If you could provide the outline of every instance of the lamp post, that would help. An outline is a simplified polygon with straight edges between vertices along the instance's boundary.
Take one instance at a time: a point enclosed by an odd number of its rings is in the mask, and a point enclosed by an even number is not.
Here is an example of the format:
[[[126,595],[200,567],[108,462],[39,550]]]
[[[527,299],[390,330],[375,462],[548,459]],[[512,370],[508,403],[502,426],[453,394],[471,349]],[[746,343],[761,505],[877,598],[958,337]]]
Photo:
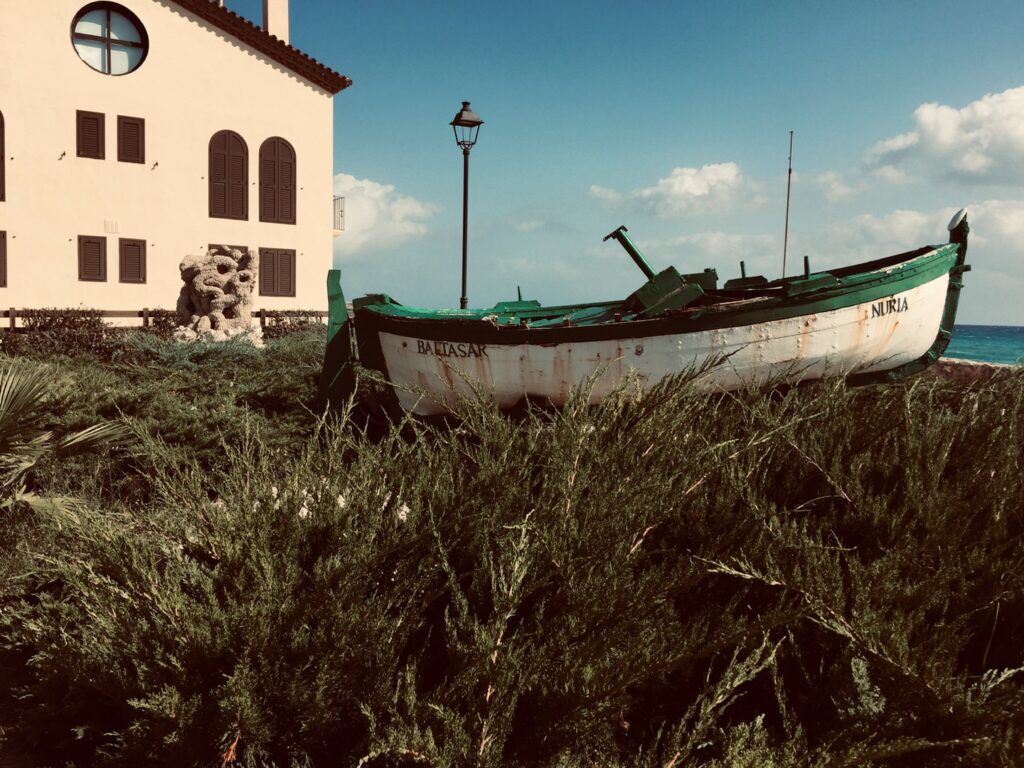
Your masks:
[[[462,274],[460,308],[464,309],[468,307],[467,290],[467,250],[469,157],[470,151],[476,142],[480,126],[483,122],[477,114],[472,111],[468,101],[463,101],[461,109],[450,124],[453,128],[457,145],[462,149],[464,158],[463,212],[462,263]]]

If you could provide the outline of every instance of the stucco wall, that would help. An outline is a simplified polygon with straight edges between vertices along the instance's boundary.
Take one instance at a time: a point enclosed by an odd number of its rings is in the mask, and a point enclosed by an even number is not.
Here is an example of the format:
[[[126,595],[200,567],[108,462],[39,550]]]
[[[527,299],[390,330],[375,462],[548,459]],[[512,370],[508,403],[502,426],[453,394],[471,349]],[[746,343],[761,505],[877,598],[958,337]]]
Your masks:
[[[256,297],[255,308],[326,308],[325,279],[331,264],[332,238],[333,115],[331,94],[166,0],[119,0],[140,18],[149,36],[149,54],[139,70],[120,77],[96,72],[79,59],[70,40],[72,19],[87,0],[0,0],[0,108],[6,123],[6,202],[0,202],[0,230],[7,230],[8,287],[0,288],[0,307],[82,306],[109,309],[174,308],[180,285],[178,266],[185,254],[202,252],[210,242],[296,250],[296,297]],[[247,143],[249,156],[249,221],[210,218],[208,214],[208,145],[212,134],[225,128],[239,133]],[[261,142],[274,135],[286,138],[297,154],[296,225],[259,223],[258,158]],[[106,160],[76,157],[76,109],[105,113]],[[77,236],[107,234],[107,282],[78,281]],[[118,236],[147,241],[147,283],[130,284],[118,282]],[[145,118],[145,164],[117,161],[117,115]]]

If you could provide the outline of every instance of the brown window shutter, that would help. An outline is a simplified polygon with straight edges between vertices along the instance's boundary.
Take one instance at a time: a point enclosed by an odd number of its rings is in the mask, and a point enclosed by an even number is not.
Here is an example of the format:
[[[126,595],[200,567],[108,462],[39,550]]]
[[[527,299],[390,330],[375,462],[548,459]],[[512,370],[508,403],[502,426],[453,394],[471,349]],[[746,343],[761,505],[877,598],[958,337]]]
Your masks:
[[[289,150],[289,156],[279,164],[279,174],[281,178],[278,206],[279,206],[279,222],[292,224],[296,223],[296,165],[293,152]]]
[[[245,142],[238,134],[230,131],[220,131],[211,138],[209,149],[209,213],[211,217],[239,219],[248,219],[248,154]]]
[[[222,132],[215,135],[211,140],[209,150],[209,216],[214,217],[227,217],[227,166],[226,135]]]
[[[288,142],[279,137],[273,137],[262,143],[260,151],[260,221],[295,224],[296,219],[296,170],[295,151]]]
[[[106,281],[106,238],[95,236],[79,236],[78,245],[79,279],[83,281]]]
[[[0,287],[7,287],[7,233],[4,231],[0,231]]]
[[[126,283],[146,283],[146,241],[138,239],[127,239],[121,238],[119,242],[119,281]]]
[[[276,159],[271,155],[266,141],[261,148],[260,155],[260,220],[266,222],[273,222],[277,220],[277,193],[278,189],[277,178],[277,166]]]
[[[295,297],[295,250],[260,248],[259,253],[260,258],[259,269],[259,295],[270,296]]]
[[[277,270],[276,266],[277,262],[277,252],[271,249],[259,248],[259,291],[260,295],[272,296],[277,294]]]
[[[229,217],[236,219],[247,219],[247,200],[248,196],[247,181],[247,158],[242,154],[238,152],[236,147],[232,147],[233,151],[229,156],[229,181],[228,211]]]
[[[222,180],[211,181],[210,188],[210,216],[227,218],[227,186],[226,181]]]
[[[141,118],[118,116],[118,160],[122,162],[145,163],[145,121]]]
[[[104,130],[105,114],[78,110],[76,114],[77,157],[100,159],[105,159],[105,134]]]
[[[295,250],[279,250],[277,256],[277,295],[295,297]]]

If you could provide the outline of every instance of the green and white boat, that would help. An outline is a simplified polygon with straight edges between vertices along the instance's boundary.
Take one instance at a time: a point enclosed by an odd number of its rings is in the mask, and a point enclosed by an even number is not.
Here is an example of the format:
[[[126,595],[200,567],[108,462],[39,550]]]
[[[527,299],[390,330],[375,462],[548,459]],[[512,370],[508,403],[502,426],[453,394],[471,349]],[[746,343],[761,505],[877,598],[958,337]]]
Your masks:
[[[386,406],[424,416],[445,414],[457,396],[484,393],[501,409],[510,409],[527,400],[562,406],[573,387],[588,382],[592,400],[599,402],[631,375],[644,387],[686,370],[700,371],[696,383],[710,391],[794,383],[835,375],[847,375],[854,384],[893,380],[924,370],[941,356],[951,337],[964,271],[969,227],[963,209],[949,223],[949,242],[828,271],[810,272],[806,259],[803,275],[772,280],[746,276],[719,284],[715,270],[680,275],[672,266],[656,275],[621,227],[604,239],[617,238],[649,280],[624,300],[580,305],[543,307],[534,301],[506,301],[487,309],[434,310],[406,307],[379,293],[354,300],[350,316],[337,269],[328,274],[329,332],[322,382],[323,393],[333,403],[348,397],[354,385],[353,362],[378,371],[392,384]]]

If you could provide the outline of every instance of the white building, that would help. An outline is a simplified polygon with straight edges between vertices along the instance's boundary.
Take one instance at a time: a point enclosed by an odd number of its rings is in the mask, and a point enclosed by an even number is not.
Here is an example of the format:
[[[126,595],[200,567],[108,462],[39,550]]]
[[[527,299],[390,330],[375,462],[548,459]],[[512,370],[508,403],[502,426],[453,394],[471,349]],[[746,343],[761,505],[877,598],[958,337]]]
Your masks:
[[[222,0],[0,0],[0,308],[85,307],[108,309],[174,308],[181,285],[178,266],[185,255],[205,252],[212,245],[242,246],[259,254],[260,275],[255,307],[268,309],[323,308],[337,224],[333,196],[333,96],[352,82],[288,45],[288,0],[265,0],[263,29],[222,6]]]

